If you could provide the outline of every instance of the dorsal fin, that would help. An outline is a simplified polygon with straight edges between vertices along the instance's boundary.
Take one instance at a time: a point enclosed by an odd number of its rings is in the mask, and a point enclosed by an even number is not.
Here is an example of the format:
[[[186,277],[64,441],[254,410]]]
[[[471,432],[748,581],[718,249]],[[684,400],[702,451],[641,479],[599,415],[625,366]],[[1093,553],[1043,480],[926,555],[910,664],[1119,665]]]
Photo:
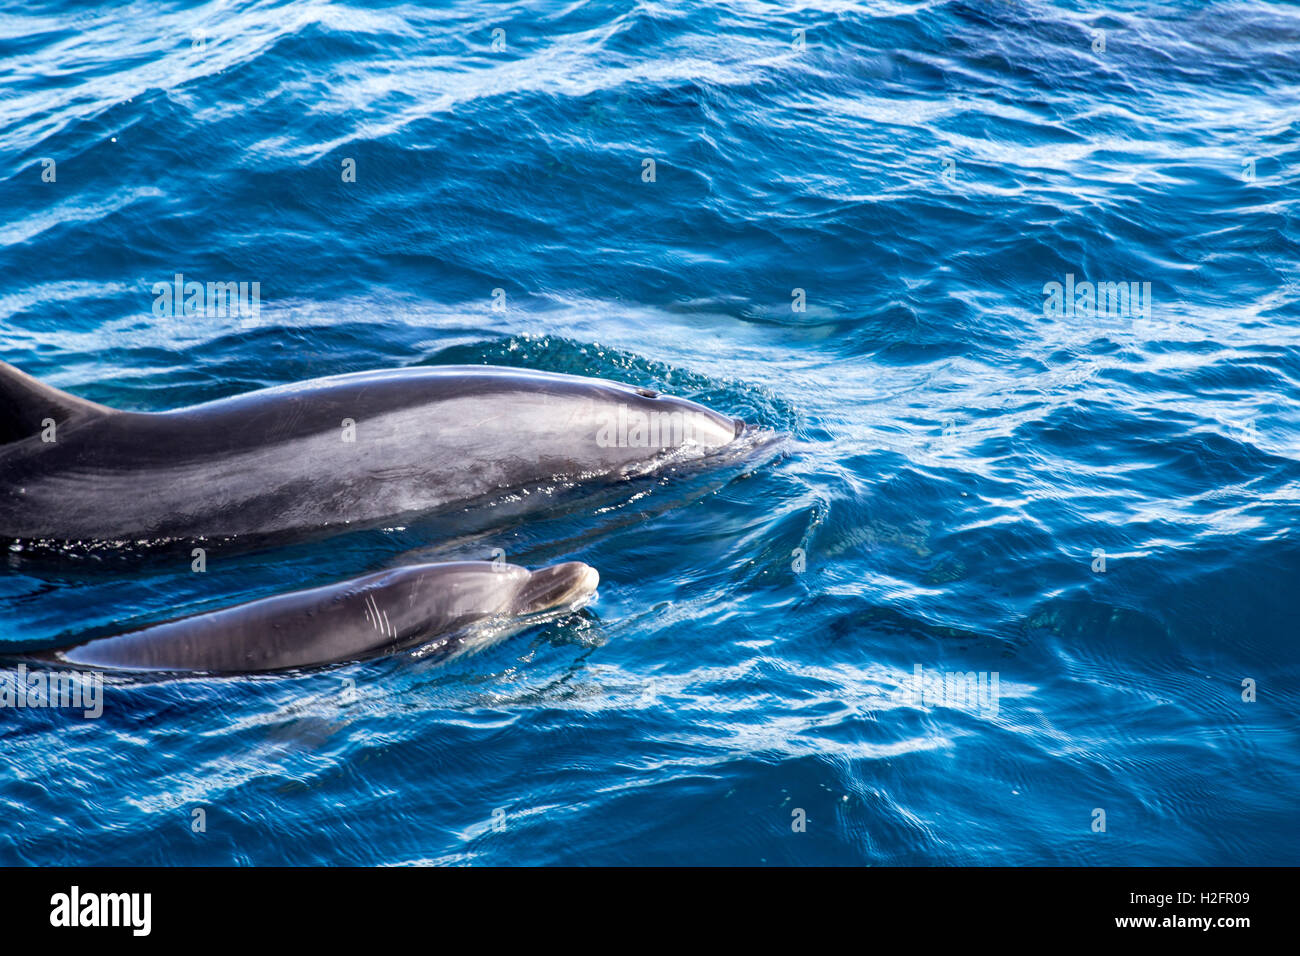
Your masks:
[[[0,445],[38,435],[49,419],[61,424],[77,417],[110,412],[109,408],[82,399],[45,384],[0,360]]]

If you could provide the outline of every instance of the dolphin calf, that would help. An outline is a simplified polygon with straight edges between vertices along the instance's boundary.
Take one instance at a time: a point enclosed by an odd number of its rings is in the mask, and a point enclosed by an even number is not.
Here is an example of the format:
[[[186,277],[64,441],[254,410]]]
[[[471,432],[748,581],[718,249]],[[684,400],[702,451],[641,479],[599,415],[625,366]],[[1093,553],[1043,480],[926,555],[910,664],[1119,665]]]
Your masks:
[[[126,542],[144,544],[176,539],[227,538],[367,526],[511,490],[643,475],[670,461],[700,458],[737,440],[744,423],[687,400],[659,395],[653,390],[573,375],[484,366],[421,367],[340,375],[250,393],[171,411],[145,413],[116,410],[66,394],[0,361],[0,539],[63,542]]]
[[[248,673],[310,667],[393,653],[428,645],[427,651],[450,652],[473,625],[489,621],[503,623],[508,631],[527,625],[532,615],[578,608],[593,595],[600,579],[594,568],[576,561],[530,570],[515,565],[473,561],[405,566],[318,588],[284,594],[97,639],[39,656],[77,667],[140,671],[194,671],[212,673]]]

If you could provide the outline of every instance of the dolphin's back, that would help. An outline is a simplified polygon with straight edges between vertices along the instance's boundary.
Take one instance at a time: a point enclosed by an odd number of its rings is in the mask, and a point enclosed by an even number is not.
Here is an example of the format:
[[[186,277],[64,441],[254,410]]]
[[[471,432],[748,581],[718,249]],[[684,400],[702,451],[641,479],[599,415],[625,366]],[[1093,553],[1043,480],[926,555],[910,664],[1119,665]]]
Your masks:
[[[511,610],[513,597],[530,576],[528,570],[512,565],[496,567],[486,562],[456,562],[394,569],[327,586],[270,597],[229,608],[151,626],[119,635],[96,639],[56,654],[60,661],[81,667],[113,669],[246,673],[313,666],[375,655],[408,647],[428,637],[456,629],[474,621]]]
[[[372,626],[356,596],[330,587],[271,598],[190,618],[159,624],[126,634],[95,640],[57,655],[65,662],[82,667],[115,669],[224,672],[254,672],[329,662],[375,653],[397,640],[381,623]]]

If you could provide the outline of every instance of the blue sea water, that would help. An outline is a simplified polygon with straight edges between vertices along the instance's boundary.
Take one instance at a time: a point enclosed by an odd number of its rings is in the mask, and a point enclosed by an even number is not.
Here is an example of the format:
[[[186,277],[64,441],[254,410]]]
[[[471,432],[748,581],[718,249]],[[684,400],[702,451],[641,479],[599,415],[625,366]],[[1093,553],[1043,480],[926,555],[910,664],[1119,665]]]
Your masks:
[[[213,553],[205,575],[181,560],[0,559],[2,638],[18,647],[205,610],[410,561],[506,555],[524,565],[582,559],[603,575],[595,605],[446,664],[398,657],[289,676],[110,680],[99,720],[53,709],[0,709],[0,862],[11,864],[1294,864],[1300,861],[1300,668],[1295,647],[1300,505],[1300,9],[1287,3],[843,2],[486,2],[7,2],[0,6],[0,357],[61,388],[122,409],[165,409],[332,373],[423,364],[492,363],[610,377],[691,397],[780,435],[745,462],[638,483],[529,516],[489,513],[248,553]],[[260,283],[256,317],[158,316],[154,284],[186,279]],[[1050,308],[1050,282],[1150,282],[1149,306],[1113,316]],[[917,675],[997,674],[996,697],[914,696]]]

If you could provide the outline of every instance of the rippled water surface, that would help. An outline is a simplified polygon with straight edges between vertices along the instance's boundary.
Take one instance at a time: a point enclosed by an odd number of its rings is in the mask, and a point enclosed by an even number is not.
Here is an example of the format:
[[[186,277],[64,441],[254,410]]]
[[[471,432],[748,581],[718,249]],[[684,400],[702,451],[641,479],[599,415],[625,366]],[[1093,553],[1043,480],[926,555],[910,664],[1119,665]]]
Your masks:
[[[73,393],[124,409],[165,409],[332,373],[423,364],[501,364],[610,377],[690,397],[780,433],[763,453],[701,473],[669,475],[523,517],[505,510],[210,559],[206,575],[183,559],[33,561],[13,552],[0,569],[0,614],[7,643],[22,646],[204,610],[417,559],[508,556],[523,565],[582,559],[603,575],[595,605],[446,664],[403,657],[265,678],[112,679],[100,720],[52,710],[0,710],[0,861],[11,863],[620,863],[1118,864],[1297,863],[1300,679],[1295,648],[1300,369],[1300,10],[1284,3],[843,3],[458,2],[442,4],[9,2],[0,8],[0,358]],[[261,283],[258,318],[156,316],[153,286],[175,276]],[[1150,283],[1150,307],[1107,316],[1054,313],[1045,285],[1074,281]],[[970,701],[912,696],[920,674],[997,674],[997,694]]]

